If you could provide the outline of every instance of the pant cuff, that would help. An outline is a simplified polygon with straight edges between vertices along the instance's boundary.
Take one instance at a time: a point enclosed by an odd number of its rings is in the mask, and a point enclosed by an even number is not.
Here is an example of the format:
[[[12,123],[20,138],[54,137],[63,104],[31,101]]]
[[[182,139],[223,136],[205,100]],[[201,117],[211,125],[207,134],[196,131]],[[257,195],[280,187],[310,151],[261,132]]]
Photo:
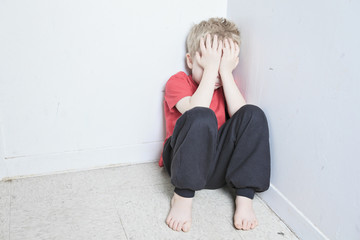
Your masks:
[[[243,196],[248,198],[253,199],[254,197],[255,192],[254,189],[250,188],[238,188],[240,189],[236,189],[236,195],[239,196]]]
[[[174,192],[180,196],[182,197],[189,198],[193,198],[195,194],[195,191],[193,190],[187,189],[183,189],[175,188]]]

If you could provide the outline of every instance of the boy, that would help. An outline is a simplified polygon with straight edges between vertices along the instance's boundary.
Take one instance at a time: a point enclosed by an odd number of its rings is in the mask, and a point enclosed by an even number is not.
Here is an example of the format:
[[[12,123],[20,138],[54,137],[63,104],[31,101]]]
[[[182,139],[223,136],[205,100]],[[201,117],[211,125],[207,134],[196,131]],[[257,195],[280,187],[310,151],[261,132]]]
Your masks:
[[[212,18],[207,21],[203,21],[193,27],[187,38],[187,47],[186,62],[192,74],[188,76],[183,71],[173,75],[166,84],[164,106],[166,125],[166,137],[162,157],[159,162],[159,166],[164,166],[171,177],[171,182],[175,186],[174,195],[171,201],[171,208],[166,220],[167,225],[174,230],[186,232],[190,230],[192,201],[196,190],[221,188],[226,184],[236,189],[236,209],[234,215],[234,226],[238,229],[248,230],[256,227],[258,223],[253,210],[252,201],[255,191],[260,192],[268,189],[270,176],[270,159],[268,127],[266,117],[261,109],[253,105],[247,105],[234,80],[232,73],[239,61],[240,33],[234,23],[222,18]]]

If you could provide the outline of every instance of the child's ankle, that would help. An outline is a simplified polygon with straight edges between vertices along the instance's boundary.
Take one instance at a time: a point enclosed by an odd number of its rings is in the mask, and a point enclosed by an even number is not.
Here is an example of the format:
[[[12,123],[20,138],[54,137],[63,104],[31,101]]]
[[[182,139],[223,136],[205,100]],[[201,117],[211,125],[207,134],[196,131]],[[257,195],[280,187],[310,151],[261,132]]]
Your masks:
[[[250,188],[239,188],[237,189],[236,190],[236,195],[239,196],[246,197],[250,199],[253,199],[255,194],[255,193],[254,189]]]
[[[195,194],[195,191],[188,189],[183,189],[175,188],[174,192],[181,197],[186,198],[193,198]]]

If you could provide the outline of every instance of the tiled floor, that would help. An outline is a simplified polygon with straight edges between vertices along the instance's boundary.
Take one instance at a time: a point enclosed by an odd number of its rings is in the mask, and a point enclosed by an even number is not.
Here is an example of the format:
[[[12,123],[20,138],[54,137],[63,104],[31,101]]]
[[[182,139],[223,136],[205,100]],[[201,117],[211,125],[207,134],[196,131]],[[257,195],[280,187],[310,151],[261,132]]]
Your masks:
[[[257,240],[298,239],[285,225],[257,196],[254,200],[254,207],[260,224],[254,231],[240,231],[233,228],[232,218],[234,210],[234,192],[228,188],[198,191],[194,199],[193,208],[193,222],[190,232],[186,233],[173,231],[164,223],[170,207],[170,201],[173,191],[170,179],[164,169],[158,167],[157,163],[147,163],[134,165],[44,176],[18,179],[4,182],[0,182],[0,240],[74,239],[79,240],[84,239],[88,240],[95,239],[107,240],[122,239],[134,240],[163,239],[229,239]]]

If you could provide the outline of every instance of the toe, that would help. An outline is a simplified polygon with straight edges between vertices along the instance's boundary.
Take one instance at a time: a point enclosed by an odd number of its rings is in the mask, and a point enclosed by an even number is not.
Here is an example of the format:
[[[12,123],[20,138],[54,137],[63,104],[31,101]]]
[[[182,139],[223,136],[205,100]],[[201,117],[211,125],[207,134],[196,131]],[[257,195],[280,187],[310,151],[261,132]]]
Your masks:
[[[242,230],[246,230],[247,221],[245,219],[243,220],[242,221]]]
[[[174,231],[178,231],[175,229],[177,229],[180,223],[178,222],[180,221],[175,221],[175,222],[172,228]]]
[[[245,225],[245,221],[243,220],[241,220],[241,221],[237,223],[238,229],[240,230],[244,230]]]
[[[247,225],[247,220],[244,219],[242,222],[242,230],[248,230],[246,229]]]
[[[257,219],[253,220],[251,225],[251,229],[254,229],[258,224],[257,225],[257,220],[255,220]]]
[[[170,217],[169,216],[166,220],[166,224],[169,225],[172,218]]]
[[[256,226],[255,222],[251,223],[250,229],[254,229]]]
[[[191,223],[189,222],[185,222],[182,227],[182,231],[187,232],[190,230]]]
[[[249,225],[250,225],[248,220],[244,220],[243,225],[243,229],[245,230],[249,230]]]
[[[169,226],[172,230],[175,223],[175,220],[173,219],[172,218],[169,224]]]
[[[237,229],[241,230],[242,228],[242,221],[238,221],[240,222],[235,222],[234,225]]]
[[[180,221],[176,227],[176,231],[181,231],[181,230],[183,223],[181,222]]]
[[[251,226],[251,221],[247,220],[245,227],[245,230],[249,230]]]
[[[173,226],[172,224],[172,229],[176,231],[177,225],[178,225],[178,221],[174,221]]]

